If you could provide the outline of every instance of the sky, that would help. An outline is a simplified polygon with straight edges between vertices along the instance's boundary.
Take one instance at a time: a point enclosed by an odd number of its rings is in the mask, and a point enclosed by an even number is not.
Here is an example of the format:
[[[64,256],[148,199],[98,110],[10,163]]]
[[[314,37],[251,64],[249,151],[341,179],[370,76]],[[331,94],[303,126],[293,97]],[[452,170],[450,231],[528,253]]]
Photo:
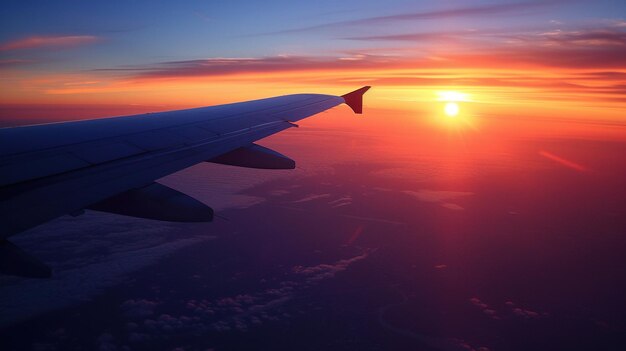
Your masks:
[[[400,109],[440,115],[449,100],[459,105],[460,117],[487,117],[518,116],[528,119],[560,119],[623,125],[626,102],[626,4],[622,1],[531,0],[503,1],[320,1],[310,2],[278,1],[118,1],[96,2],[74,1],[6,1],[0,16],[0,118],[74,119],[209,105],[301,92],[316,92],[340,95],[364,85],[373,85],[366,105],[374,109]]]
[[[171,334],[150,327],[152,318],[189,320],[178,302],[218,301],[247,294],[268,306],[283,283],[306,282],[279,297],[277,312],[294,302],[294,312],[311,301],[311,313],[287,321],[304,330],[301,340],[310,344],[310,317],[329,310],[349,322],[371,307],[370,322],[403,337],[431,329],[431,323],[455,343],[474,337],[477,345],[511,345],[520,340],[570,343],[584,350],[588,344],[577,342],[623,343],[624,240],[626,151],[626,0],[486,0],[200,1],[54,1],[4,0],[0,14],[0,127],[124,115],[220,104],[297,93],[317,93],[341,95],[369,84],[363,116],[355,117],[347,106],[339,106],[259,142],[296,160],[298,169],[279,173],[203,163],[158,180],[213,207],[219,215],[214,223],[185,225],[150,221],[92,212],[76,217],[65,216],[15,238],[17,245],[55,268],[54,279],[0,282],[0,326],[59,309],[49,325],[37,317],[16,332],[3,330],[22,345],[58,337],[57,345],[103,333],[128,343],[139,330],[153,338],[144,349],[170,338],[195,338],[197,330],[187,325]],[[409,329],[381,317],[390,305],[404,312]],[[337,272],[349,273],[348,266],[357,266],[356,280],[339,277],[334,285],[318,284],[317,271],[328,284]],[[235,322],[242,311],[227,315],[225,307],[200,321],[213,328],[223,312]],[[115,286],[128,290],[119,296],[85,302]],[[365,327],[353,338],[367,344],[377,336]],[[387,305],[403,286],[410,293],[403,303]],[[148,303],[148,316],[135,316],[133,305]],[[196,255],[171,255],[174,251],[197,246]],[[319,328],[352,336],[352,330],[329,328],[325,321]],[[266,338],[284,341],[283,327]],[[74,304],[88,322],[67,312]],[[359,306],[360,297],[383,297]],[[371,288],[354,292],[354,281]],[[246,284],[232,284],[231,276],[241,277]],[[219,339],[219,327],[205,342]],[[338,295],[350,302],[337,307]],[[196,285],[199,276],[212,284]],[[157,266],[157,261],[172,256],[172,260]],[[247,279],[238,272],[257,272]]]

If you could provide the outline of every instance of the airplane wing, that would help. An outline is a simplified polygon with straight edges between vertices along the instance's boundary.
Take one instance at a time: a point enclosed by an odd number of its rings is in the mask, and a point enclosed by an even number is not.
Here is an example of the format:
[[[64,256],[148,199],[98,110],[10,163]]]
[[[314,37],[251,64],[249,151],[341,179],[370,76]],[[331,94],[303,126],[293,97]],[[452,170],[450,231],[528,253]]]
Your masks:
[[[138,217],[183,222],[212,221],[213,209],[187,195],[155,182],[158,179],[201,162],[213,162],[246,167],[273,169],[289,169],[295,167],[295,162],[272,150],[253,144],[258,140],[295,126],[295,122],[344,103],[350,106],[355,113],[362,113],[362,96],[370,87],[364,87],[344,95],[298,94],[224,105],[138,115],[0,129],[0,273],[47,278],[51,273],[49,268],[8,241],[9,237],[66,214],[79,214],[86,209],[90,209]]]

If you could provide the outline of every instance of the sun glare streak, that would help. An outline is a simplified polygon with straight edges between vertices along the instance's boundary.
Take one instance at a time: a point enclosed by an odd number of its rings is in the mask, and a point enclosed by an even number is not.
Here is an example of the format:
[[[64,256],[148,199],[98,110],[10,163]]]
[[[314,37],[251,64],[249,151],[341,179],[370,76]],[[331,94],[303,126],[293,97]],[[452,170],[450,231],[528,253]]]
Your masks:
[[[453,91],[438,91],[440,92],[436,92],[436,93],[438,97],[437,101],[450,102],[467,102],[471,101],[470,98],[469,94]]]
[[[580,164],[575,162],[556,155],[544,150],[539,151],[539,155],[544,157],[557,163],[563,166],[574,170],[580,172],[586,172],[590,169]]]

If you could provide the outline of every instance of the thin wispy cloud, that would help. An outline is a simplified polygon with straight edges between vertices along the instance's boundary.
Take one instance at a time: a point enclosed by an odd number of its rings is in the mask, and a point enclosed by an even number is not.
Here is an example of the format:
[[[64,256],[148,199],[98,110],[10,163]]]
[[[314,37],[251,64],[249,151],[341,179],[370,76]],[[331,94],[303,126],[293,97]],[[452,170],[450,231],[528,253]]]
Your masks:
[[[247,74],[265,74],[281,72],[306,71],[342,71],[347,72],[365,69],[398,68],[426,69],[441,68],[474,68],[497,67],[506,62],[506,67],[524,66],[555,67],[578,69],[611,69],[622,68],[626,58],[626,28],[609,26],[605,27],[549,31],[535,30],[505,32],[494,30],[470,30],[408,33],[345,38],[363,41],[412,41],[425,45],[435,45],[442,40],[458,42],[452,47],[441,48],[436,58],[415,52],[405,52],[395,55],[380,55],[369,53],[367,49],[361,49],[344,55],[324,56],[304,55],[294,56],[284,55],[261,57],[225,58],[213,58],[190,60],[171,61],[154,64],[117,67],[99,69],[95,71],[114,72],[128,74],[140,79],[150,79],[188,77],[208,77]],[[394,48],[386,48],[391,52]]]
[[[484,31],[478,32],[474,30],[469,30],[465,31],[427,32],[406,33],[383,35],[360,36],[346,37],[341,39],[364,41],[417,41],[421,42],[426,41],[455,40],[463,38],[479,36],[487,34]]]
[[[599,47],[607,47],[626,46],[626,27],[603,26],[594,28],[560,29],[529,29],[507,30],[498,29],[482,30],[473,29],[453,31],[446,31],[416,32],[389,34],[345,37],[340,39],[363,41],[405,41],[423,43],[429,43],[435,41],[457,41],[468,46],[472,49],[476,48],[475,40],[482,39],[488,39],[490,47],[496,44],[502,46],[516,44],[523,44],[536,47],[545,46],[582,47],[594,48]]]
[[[18,59],[4,59],[0,60],[0,68],[3,67],[5,67],[19,65],[31,63],[33,62],[32,60]]]
[[[492,45],[478,52],[473,51],[443,52],[434,57],[412,53],[392,56],[372,55],[358,51],[332,56],[274,56],[254,58],[211,58],[196,60],[169,61],[153,64],[105,68],[92,71],[93,76],[81,77],[80,82],[101,82],[97,84],[80,84],[64,82],[45,86],[46,94],[70,94],[124,91],[143,84],[152,84],[157,81],[179,81],[215,78],[223,80],[266,82],[275,82],[279,75],[288,74],[301,82],[309,84],[345,85],[354,84],[352,79],[378,86],[477,86],[534,89],[541,99],[552,99],[546,92],[554,92],[554,98],[579,100],[578,93],[592,95],[599,101],[614,102],[624,101],[626,77],[621,70],[626,59],[626,45],[582,45],[549,44],[551,39],[542,39],[542,35],[534,34],[537,39],[513,44]],[[540,73],[547,67],[558,67],[564,69],[557,75],[547,75]],[[470,69],[474,72],[469,75],[459,75],[450,72],[459,69]],[[533,71],[533,75],[517,75],[514,70]],[[380,74],[381,69],[388,73]]]
[[[403,33],[396,34],[352,37],[344,38],[353,40],[379,42],[413,42],[440,51],[433,66],[450,67],[493,67],[496,62],[506,62],[508,67],[533,65],[548,67],[597,69],[606,68],[623,68],[626,61],[626,28],[609,26],[603,27],[545,31],[532,30],[520,31],[492,31],[480,30]],[[456,42],[453,47],[437,48],[437,42]],[[405,52],[405,56],[410,54]]]
[[[164,78],[210,76],[220,76],[247,73],[259,73],[284,72],[302,70],[326,70],[330,68],[342,68],[349,69],[357,67],[364,68],[372,68],[386,59],[381,57],[365,57],[356,55],[347,57],[290,56],[275,56],[255,58],[210,58],[199,60],[178,61],[166,62],[154,65],[111,68],[99,69],[95,71],[122,72],[135,73],[137,78]]]
[[[527,13],[565,2],[562,0],[548,0],[546,1],[526,1],[510,3],[496,3],[483,5],[469,6],[463,6],[444,9],[440,9],[382,16],[378,16],[352,20],[339,21],[311,26],[284,30],[266,34],[271,34],[297,32],[309,31],[336,27],[364,25],[375,25],[386,24],[401,21],[411,21],[432,20],[463,17],[480,17],[514,13],[519,14]]]
[[[71,35],[67,36],[34,36],[13,40],[0,44],[0,51],[8,51],[29,49],[42,48],[62,48],[73,47],[93,43],[99,40],[98,37],[91,35]]]
[[[510,3],[497,3],[485,5],[469,6],[438,10],[411,13],[372,17],[359,20],[345,22],[345,23],[360,24],[385,23],[390,21],[407,20],[423,20],[438,19],[456,17],[481,16],[486,16],[507,13],[513,13],[526,12],[532,10],[536,10],[548,6],[564,2],[557,0],[550,1],[526,1]]]
[[[621,28],[603,28],[586,30],[564,31],[556,31],[540,34],[545,39],[558,44],[569,45],[596,46],[626,46],[626,27]]]

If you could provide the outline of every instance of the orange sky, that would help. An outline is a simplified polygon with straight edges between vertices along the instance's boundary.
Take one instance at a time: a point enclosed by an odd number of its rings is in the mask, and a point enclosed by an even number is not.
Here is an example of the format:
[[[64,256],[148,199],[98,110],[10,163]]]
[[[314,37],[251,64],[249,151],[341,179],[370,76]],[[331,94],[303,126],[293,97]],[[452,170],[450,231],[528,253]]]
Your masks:
[[[398,2],[384,15],[374,8],[364,8],[353,17],[341,12],[333,22],[323,16],[315,17],[314,25],[307,26],[297,20],[299,13],[310,14],[311,9],[295,5],[285,10],[292,13],[288,22],[273,21],[274,12],[263,13],[256,28],[254,14],[237,13],[231,22],[205,24],[184,18],[145,29],[101,31],[95,22],[121,26],[127,18],[138,22],[147,12],[122,13],[114,9],[79,8],[90,21],[80,30],[63,30],[65,11],[53,16],[42,10],[35,25],[30,27],[20,18],[19,5],[8,31],[0,38],[0,119],[51,120],[99,117],[220,104],[293,93],[324,93],[340,95],[365,85],[374,86],[365,99],[368,111],[402,111],[406,115],[450,129],[486,130],[495,126],[538,133],[606,129],[606,136],[622,136],[620,129],[626,122],[626,22],[616,15],[615,4],[608,2],[591,6],[582,2],[548,1],[527,1],[509,3],[485,3],[478,1],[448,6],[432,3],[409,6]],[[460,112],[456,119],[446,118],[442,111],[448,101],[440,96],[446,92],[456,92],[465,97],[458,104]],[[218,40],[205,40],[199,32],[209,37],[216,32]],[[227,8],[218,7],[211,11],[230,14]],[[230,31],[243,30],[238,37]],[[144,11],[166,11],[152,8]]]
[[[219,104],[300,92],[314,92],[340,95],[363,85],[371,85],[375,87],[366,95],[366,109],[370,111],[401,110],[417,119],[432,120],[441,125],[453,128],[485,129],[491,126],[514,123],[515,127],[530,130],[539,128],[544,131],[557,121],[568,122],[567,130],[583,131],[598,123],[605,129],[617,129],[608,133],[613,136],[622,134],[617,127],[625,123],[626,100],[613,91],[617,80],[625,79],[626,71],[614,71],[611,75],[588,69],[558,69],[545,67],[503,68],[505,62],[492,61],[493,68],[413,68],[410,62],[394,62],[387,69],[383,63],[376,67],[339,69],[332,67],[326,70],[317,68],[269,72],[251,72],[227,74],[207,77],[133,77],[94,73],[32,75],[16,69],[6,73],[1,83],[2,90],[8,92],[0,97],[0,103],[5,106],[2,118],[8,118],[12,112],[19,117],[19,105],[57,105],[55,114],[32,114],[28,117],[61,119],[103,116]],[[446,91],[461,93],[464,101],[457,101],[461,111],[457,118],[447,118],[443,112]],[[82,115],[70,112],[77,105],[83,106]],[[63,118],[62,111],[65,105],[68,110],[67,118]],[[606,78],[596,78],[604,74]]]

